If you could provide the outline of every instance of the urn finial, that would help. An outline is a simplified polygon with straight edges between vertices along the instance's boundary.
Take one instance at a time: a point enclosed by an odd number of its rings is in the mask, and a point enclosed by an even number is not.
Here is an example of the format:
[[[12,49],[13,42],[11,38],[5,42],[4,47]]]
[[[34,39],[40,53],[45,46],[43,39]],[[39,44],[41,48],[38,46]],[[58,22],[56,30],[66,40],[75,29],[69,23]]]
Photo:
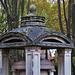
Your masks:
[[[31,5],[29,9],[30,10],[30,14],[32,14],[36,15],[36,6],[35,5]]]

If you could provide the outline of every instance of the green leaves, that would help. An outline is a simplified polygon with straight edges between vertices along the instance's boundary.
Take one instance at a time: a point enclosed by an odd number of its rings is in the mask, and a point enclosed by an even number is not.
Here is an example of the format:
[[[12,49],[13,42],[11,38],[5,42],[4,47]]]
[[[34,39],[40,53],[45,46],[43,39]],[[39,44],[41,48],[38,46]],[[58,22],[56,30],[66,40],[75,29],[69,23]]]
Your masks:
[[[1,35],[7,31],[7,21],[5,20],[7,20],[5,12],[2,6],[0,9],[0,35]]]

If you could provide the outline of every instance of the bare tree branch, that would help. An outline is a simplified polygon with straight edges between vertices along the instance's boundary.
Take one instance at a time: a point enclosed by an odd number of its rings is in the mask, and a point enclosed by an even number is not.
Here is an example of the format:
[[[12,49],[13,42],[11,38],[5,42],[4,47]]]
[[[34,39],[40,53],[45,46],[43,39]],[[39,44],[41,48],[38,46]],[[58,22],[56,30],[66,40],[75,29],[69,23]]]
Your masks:
[[[5,3],[4,5],[3,0],[0,0],[1,3],[5,10],[6,10]]]
[[[17,0],[15,0],[15,15],[17,15]]]
[[[4,4],[2,0],[1,1],[1,3],[2,5],[6,11],[6,12],[8,16],[9,14],[7,6],[6,0],[3,1],[5,1]]]
[[[18,16],[19,16],[20,12],[21,0],[19,0],[18,12]]]
[[[58,14],[60,27],[61,32],[64,34],[63,27],[62,26],[61,15],[61,11],[60,4],[60,0],[57,0],[58,4]]]
[[[8,16],[9,14],[9,9],[8,11],[7,1],[5,0],[4,1],[7,13]]]
[[[70,26],[71,14],[71,0],[69,0],[68,7],[68,20],[67,31],[67,35],[70,39]]]
[[[13,15],[13,0],[12,1],[12,17]]]
[[[10,10],[10,14],[11,12],[11,6],[9,0],[8,1],[9,8]]]
[[[30,0],[28,0],[28,4],[27,13],[28,15],[29,12]]]
[[[72,7],[72,38],[75,39],[75,4],[73,4]],[[75,41],[74,40],[74,42],[75,42]],[[75,46],[75,43],[74,44]]]
[[[22,0],[21,7],[22,12],[21,10],[21,16],[23,16],[24,8],[24,0]]]
[[[66,24],[66,28],[67,28],[68,22],[66,16],[65,5],[65,4],[64,0],[63,0],[63,4],[64,16]]]

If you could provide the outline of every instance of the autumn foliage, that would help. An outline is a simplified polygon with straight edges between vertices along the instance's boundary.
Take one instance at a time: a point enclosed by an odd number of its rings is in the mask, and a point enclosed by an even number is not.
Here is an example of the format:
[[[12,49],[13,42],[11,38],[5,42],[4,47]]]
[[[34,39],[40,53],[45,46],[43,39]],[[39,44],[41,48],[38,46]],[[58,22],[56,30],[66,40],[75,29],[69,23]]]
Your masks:
[[[58,6],[57,2],[53,2],[55,3],[44,1],[46,2],[42,1],[39,2],[35,1],[37,2],[33,1],[30,3],[36,5],[37,9],[37,14],[42,15],[40,16],[45,16],[45,23],[46,27],[56,30],[60,32],[60,28],[59,25],[60,27],[59,23],[58,12]],[[63,12],[63,6],[61,2],[61,10],[62,8],[61,12],[62,18],[63,28],[66,34],[66,25]],[[67,14],[67,9],[68,9],[66,4],[66,12]],[[67,2],[66,3],[67,5]]]

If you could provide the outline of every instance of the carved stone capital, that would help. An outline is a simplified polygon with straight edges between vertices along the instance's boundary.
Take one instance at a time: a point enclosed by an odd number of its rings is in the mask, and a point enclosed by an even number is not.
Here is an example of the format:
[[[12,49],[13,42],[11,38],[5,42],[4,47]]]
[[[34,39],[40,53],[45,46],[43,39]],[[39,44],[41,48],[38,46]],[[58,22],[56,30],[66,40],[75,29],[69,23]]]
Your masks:
[[[36,51],[40,51],[41,49],[41,47],[25,47],[26,52],[31,51],[32,52]]]

